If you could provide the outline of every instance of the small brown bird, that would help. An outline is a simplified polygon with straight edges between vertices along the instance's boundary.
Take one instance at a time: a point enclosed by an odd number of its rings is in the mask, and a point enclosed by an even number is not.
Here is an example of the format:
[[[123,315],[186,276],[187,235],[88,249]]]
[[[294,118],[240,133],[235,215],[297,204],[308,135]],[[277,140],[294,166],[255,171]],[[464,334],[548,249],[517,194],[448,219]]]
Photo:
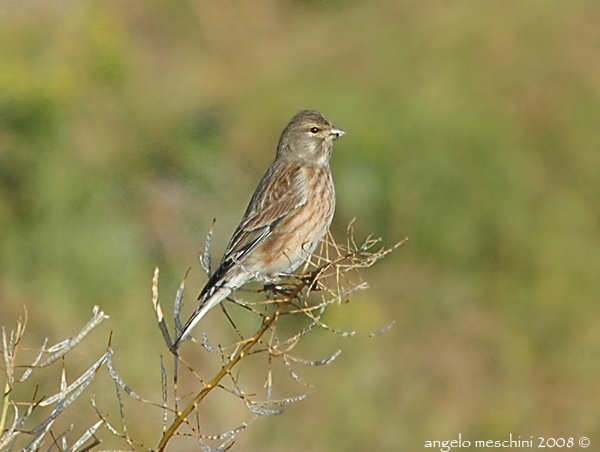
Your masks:
[[[251,281],[271,281],[283,274],[291,273],[308,260],[327,232],[333,217],[335,205],[335,193],[329,164],[334,141],[344,135],[344,131],[333,127],[327,119],[316,111],[302,111],[295,116],[284,130],[278,144],[276,157],[257,187],[242,219],[232,237],[219,266],[198,296],[199,305],[186,323],[171,349],[174,353],[206,313],[237,289]]]

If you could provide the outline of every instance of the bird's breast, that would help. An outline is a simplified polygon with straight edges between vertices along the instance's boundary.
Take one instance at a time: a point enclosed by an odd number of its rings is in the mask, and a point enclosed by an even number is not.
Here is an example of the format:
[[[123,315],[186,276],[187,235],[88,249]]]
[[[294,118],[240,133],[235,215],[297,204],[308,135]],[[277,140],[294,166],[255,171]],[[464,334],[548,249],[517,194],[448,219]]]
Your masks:
[[[260,250],[261,257],[269,274],[274,274],[293,271],[306,261],[315,250],[321,240],[327,232],[333,217],[335,206],[335,193],[331,173],[328,167],[305,167],[306,174],[303,182],[306,195],[306,203],[291,212],[278,223],[267,240],[261,245]]]

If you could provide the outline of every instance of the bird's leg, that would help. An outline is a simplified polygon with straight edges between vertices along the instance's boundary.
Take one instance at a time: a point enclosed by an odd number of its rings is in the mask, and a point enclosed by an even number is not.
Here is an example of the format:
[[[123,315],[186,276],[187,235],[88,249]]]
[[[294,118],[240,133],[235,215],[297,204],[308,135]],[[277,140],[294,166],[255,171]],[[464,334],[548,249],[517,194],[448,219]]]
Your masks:
[[[276,278],[279,279],[299,279],[300,277],[301,276],[295,273],[283,272],[281,272],[276,274]]]
[[[280,279],[294,279],[299,281],[310,286],[312,284],[315,286],[310,289],[313,290],[322,290],[322,286],[315,284],[314,280],[316,275],[312,272],[308,274],[284,273],[278,273],[277,277]],[[288,283],[288,285],[293,286],[293,283]]]
[[[301,281],[307,285],[310,291],[320,291],[324,289],[323,284],[319,281],[319,277],[320,271],[314,271],[309,273],[298,276]]]
[[[276,295],[281,295],[286,296],[292,293],[294,287],[290,285],[285,285],[274,283],[266,283],[263,287],[263,291],[266,293],[270,300],[274,299]]]

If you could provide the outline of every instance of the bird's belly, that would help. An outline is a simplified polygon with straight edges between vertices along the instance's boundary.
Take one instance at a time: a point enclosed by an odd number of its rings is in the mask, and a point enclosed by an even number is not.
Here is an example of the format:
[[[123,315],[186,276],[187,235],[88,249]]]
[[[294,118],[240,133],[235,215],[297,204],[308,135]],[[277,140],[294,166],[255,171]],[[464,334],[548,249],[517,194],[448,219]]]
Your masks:
[[[261,244],[252,257],[260,261],[262,268],[259,273],[267,277],[274,277],[279,274],[292,272],[309,259],[328,229],[329,222],[326,222],[326,228],[316,228],[314,223],[324,223],[308,215],[308,210],[304,210],[289,219],[284,220],[289,224],[280,223],[276,232]]]

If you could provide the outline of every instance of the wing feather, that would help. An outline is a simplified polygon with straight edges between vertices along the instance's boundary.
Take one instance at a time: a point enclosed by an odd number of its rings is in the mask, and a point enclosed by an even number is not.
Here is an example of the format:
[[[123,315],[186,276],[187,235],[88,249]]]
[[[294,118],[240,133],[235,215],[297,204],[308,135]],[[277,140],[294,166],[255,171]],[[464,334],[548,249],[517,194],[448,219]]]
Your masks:
[[[289,167],[289,163],[286,167],[273,165],[262,179],[250,202],[242,221],[235,231],[224,255],[223,261],[233,258],[240,261],[260,243],[266,239],[277,223],[305,205],[307,201],[306,184],[306,170],[300,166]]]
[[[248,206],[241,222],[234,232],[220,264],[219,267],[209,280],[200,294],[199,299],[206,298],[225,283],[229,269],[241,262],[269,237],[272,231],[280,221],[292,214],[306,204],[307,200],[306,185],[306,170],[299,165],[290,166],[287,161],[282,165],[275,162],[269,169],[259,184]]]

